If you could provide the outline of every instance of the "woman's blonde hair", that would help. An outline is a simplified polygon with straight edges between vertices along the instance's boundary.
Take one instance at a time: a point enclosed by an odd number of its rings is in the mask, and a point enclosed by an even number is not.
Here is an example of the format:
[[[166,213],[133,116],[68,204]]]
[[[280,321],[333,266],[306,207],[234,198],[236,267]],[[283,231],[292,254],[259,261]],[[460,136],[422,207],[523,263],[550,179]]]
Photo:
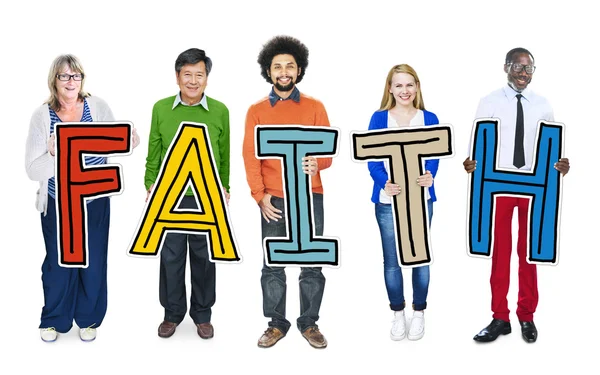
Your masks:
[[[387,110],[391,109],[395,106],[396,102],[393,96],[390,91],[392,80],[393,75],[397,73],[403,73],[410,74],[414,79],[417,86],[417,91],[416,96],[413,102],[414,107],[418,109],[424,110],[425,108],[423,98],[421,92],[420,86],[420,82],[418,76],[416,72],[410,65],[406,64],[399,64],[401,65],[396,65],[391,68],[387,76],[386,82],[382,99],[381,104],[380,110]]]
[[[52,109],[56,112],[60,112],[60,103],[58,97],[58,93],[56,86],[57,75],[61,73],[65,66],[69,67],[71,71],[82,74],[83,78],[81,82],[80,91],[78,95],[80,100],[90,95],[83,90],[85,80],[85,76],[83,68],[79,60],[73,55],[68,54],[58,56],[53,62],[50,69],[48,77],[48,85],[50,92],[50,96],[46,102],[49,106]]]

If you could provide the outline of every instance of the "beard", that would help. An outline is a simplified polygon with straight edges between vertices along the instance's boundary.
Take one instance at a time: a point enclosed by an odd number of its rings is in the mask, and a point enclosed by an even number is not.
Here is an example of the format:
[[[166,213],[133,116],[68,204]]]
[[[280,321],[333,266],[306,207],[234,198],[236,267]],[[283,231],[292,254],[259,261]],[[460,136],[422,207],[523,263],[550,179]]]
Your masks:
[[[274,84],[275,88],[280,91],[285,92],[287,92],[293,90],[295,83],[292,79],[289,84],[285,85],[285,86],[280,84],[279,81],[276,80]]]
[[[532,77],[529,77],[526,81],[526,83],[525,87],[521,88],[517,87],[516,80],[514,77],[510,77],[509,75],[508,81],[508,85],[515,91],[520,93],[525,90],[530,83],[532,79]]]

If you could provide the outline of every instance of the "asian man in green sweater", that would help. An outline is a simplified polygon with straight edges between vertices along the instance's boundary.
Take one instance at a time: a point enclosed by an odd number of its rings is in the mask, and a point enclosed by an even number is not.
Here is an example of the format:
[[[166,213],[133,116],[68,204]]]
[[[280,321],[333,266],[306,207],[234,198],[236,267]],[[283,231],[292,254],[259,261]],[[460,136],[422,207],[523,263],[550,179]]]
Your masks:
[[[166,153],[182,121],[201,123],[206,124],[214,159],[227,201],[229,197],[230,143],[229,111],[223,103],[209,97],[204,93],[212,66],[212,60],[201,50],[194,48],[181,52],[175,63],[176,79],[180,90],[178,94],[158,101],[153,108],[145,175],[145,184],[149,196],[153,188]],[[177,326],[184,318],[187,311],[185,280],[187,249],[189,243],[191,279],[191,304],[189,313],[197,327],[197,332],[202,339],[213,338],[214,332],[211,322],[211,309],[215,301],[215,265],[209,259],[206,236],[181,233],[167,233],[160,252],[160,282],[159,291],[160,301],[165,310],[164,319],[158,329],[158,336],[167,338],[173,335]],[[192,209],[199,208],[190,188],[179,203],[179,209]]]

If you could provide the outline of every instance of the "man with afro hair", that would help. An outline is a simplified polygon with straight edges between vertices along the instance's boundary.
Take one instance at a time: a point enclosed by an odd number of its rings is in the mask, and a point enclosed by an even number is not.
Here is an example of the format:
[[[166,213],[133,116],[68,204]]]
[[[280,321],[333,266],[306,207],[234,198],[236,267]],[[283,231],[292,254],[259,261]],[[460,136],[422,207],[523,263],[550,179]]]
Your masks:
[[[260,208],[262,216],[261,223],[262,237],[286,237],[286,231],[284,199],[281,162],[277,159],[257,159],[255,155],[255,126],[260,125],[293,125],[330,126],[326,110],[321,102],[300,92],[296,86],[303,79],[308,63],[308,48],[297,39],[287,36],[276,36],[265,44],[258,57],[262,75],[272,86],[269,95],[251,106],[247,113],[243,151],[247,180],[253,197]],[[271,347],[286,335],[291,325],[286,318],[286,276],[284,267],[270,267],[263,262],[261,281],[263,296],[263,309],[265,317],[270,318],[269,327],[259,339],[258,346],[264,348]],[[300,316],[297,320],[297,326],[311,346],[318,348],[326,348],[327,342],[316,324],[324,291],[325,280],[320,267],[302,267],[299,279],[300,299]],[[304,157],[303,162],[303,172],[312,177],[313,213],[316,236],[323,234],[323,189],[319,172],[331,165],[331,158]]]

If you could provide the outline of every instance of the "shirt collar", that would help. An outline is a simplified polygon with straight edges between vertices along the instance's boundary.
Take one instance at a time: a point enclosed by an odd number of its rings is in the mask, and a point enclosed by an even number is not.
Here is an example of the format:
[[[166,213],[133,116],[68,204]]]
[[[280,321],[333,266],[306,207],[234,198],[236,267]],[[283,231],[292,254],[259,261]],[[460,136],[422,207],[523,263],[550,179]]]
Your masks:
[[[207,102],[207,97],[204,93],[201,100],[197,103],[192,105],[185,104],[181,99],[180,91],[176,96],[172,108],[173,110],[179,104],[186,106],[197,106],[201,105],[204,109],[208,111],[209,110]]]
[[[526,89],[521,92],[519,92],[515,90],[508,84],[506,84],[503,89],[504,92],[506,96],[509,100],[511,100],[517,96],[515,95],[521,94],[524,99],[529,100],[531,93],[529,87],[525,88]]]
[[[269,95],[269,100],[271,107],[275,106],[276,102],[281,100],[281,101],[290,99],[297,103],[300,102],[300,93],[297,87],[295,85],[294,88],[291,94],[286,98],[282,98],[275,92],[273,88],[272,89]]]

